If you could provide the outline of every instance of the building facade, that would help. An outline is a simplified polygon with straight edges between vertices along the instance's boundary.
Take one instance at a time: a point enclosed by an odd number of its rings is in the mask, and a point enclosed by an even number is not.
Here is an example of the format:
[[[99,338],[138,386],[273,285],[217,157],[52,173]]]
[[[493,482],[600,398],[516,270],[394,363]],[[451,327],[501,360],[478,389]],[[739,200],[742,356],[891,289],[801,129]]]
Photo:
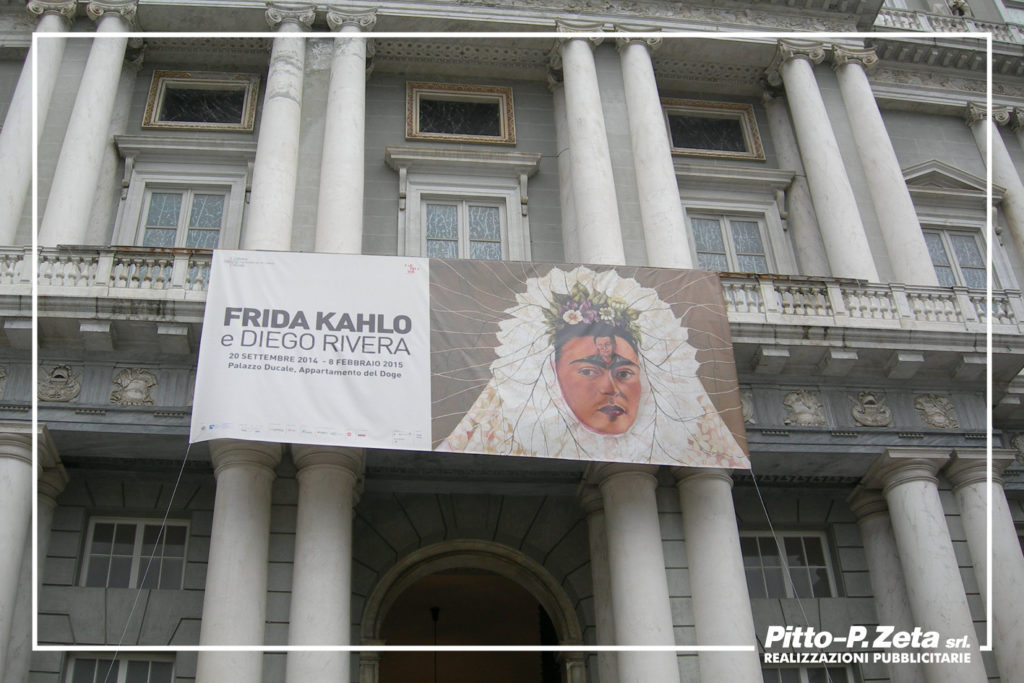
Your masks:
[[[571,683],[1024,681],[1024,560],[1016,526],[1024,523],[1024,482],[1014,458],[1024,449],[1024,310],[1019,283],[1024,282],[1024,10],[1008,0],[855,2],[483,2],[279,3],[260,0],[8,0],[0,4],[0,444],[0,667],[4,683],[88,682],[557,681]],[[230,441],[187,445],[211,248],[700,268],[721,273],[752,463],[750,472]],[[771,626],[809,627],[838,635],[878,625],[937,632],[956,663],[765,663]],[[559,645],[556,653],[398,653],[371,649],[382,644]],[[266,645],[261,652],[111,652],[113,646]],[[754,651],[586,651],[597,644],[682,646],[755,645]],[[39,645],[104,649],[31,651],[34,494]],[[365,645],[363,652],[281,652],[277,646]],[[985,535],[989,437],[992,449],[992,556]],[[993,108],[986,109],[986,43],[976,32],[992,33]],[[991,651],[984,651],[988,594],[993,598]],[[985,193],[989,139],[993,194]]]

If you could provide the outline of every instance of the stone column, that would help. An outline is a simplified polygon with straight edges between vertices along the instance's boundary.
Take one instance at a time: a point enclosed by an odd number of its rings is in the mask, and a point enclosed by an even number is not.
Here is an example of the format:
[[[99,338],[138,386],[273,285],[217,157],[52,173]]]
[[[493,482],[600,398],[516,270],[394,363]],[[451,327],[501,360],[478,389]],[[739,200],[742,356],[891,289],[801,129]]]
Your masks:
[[[7,659],[8,649],[14,623],[14,616],[19,587],[19,577],[22,561],[21,550],[25,548],[31,527],[31,518],[33,481],[31,425],[26,423],[4,422],[0,424],[0,521],[0,548],[5,549],[0,555],[0,671],[4,671],[8,665]]]
[[[858,486],[848,499],[852,511],[856,517],[863,543],[876,610],[878,623],[896,626],[897,630],[910,632],[915,626],[908,598],[906,583],[890,521],[889,510],[880,491]],[[888,671],[892,683],[925,683],[924,674],[919,663],[888,664]]]
[[[596,486],[582,483],[578,493],[581,505],[586,514],[588,531],[592,583],[593,589],[596,638],[596,645],[615,645],[614,616],[611,601],[611,583],[609,571],[609,558],[605,516],[600,492]],[[601,683],[618,683],[616,652],[599,652],[597,655],[598,679]]]
[[[59,244],[80,244],[85,241],[105,151],[110,143],[108,131],[113,112],[128,38],[120,36],[94,38],[82,77],[60,153],[40,227],[38,241],[41,246],[55,246]],[[88,16],[97,22],[96,34],[131,31],[136,11],[136,0],[92,0],[87,7]]]
[[[997,125],[1004,125],[1010,122],[1011,114],[1008,107],[993,107],[992,114],[993,121],[988,120],[985,105],[972,102],[967,106],[966,119],[983,158],[987,156],[987,131],[991,129],[992,145],[992,154],[991,163],[993,183],[1006,189],[1001,205],[1011,237],[1019,258],[1024,258],[1024,185],[1017,171]]]
[[[0,205],[6,208],[0,212],[0,246],[13,245],[26,200],[32,176],[32,98],[32,70],[33,58],[37,63],[37,133],[41,134],[64,51],[65,39],[39,36],[35,47],[27,55],[0,133]],[[42,34],[61,33],[69,30],[76,6],[75,0],[31,0],[26,7],[29,12],[39,17],[35,32]]]
[[[563,71],[565,100],[576,224],[578,228],[579,257],[582,262],[600,264],[623,264],[625,260],[611,160],[603,114],[598,77],[592,49],[601,41],[571,36],[572,31],[600,30],[600,25],[585,25],[559,21],[557,29],[570,34],[559,44],[553,67]]]
[[[992,575],[991,590],[987,581],[989,560],[987,539],[988,493],[987,476],[989,467],[984,449],[958,449],[946,471],[947,476],[953,484],[977,580],[984,600],[991,597],[993,638],[992,644],[1001,680],[1024,680],[1024,558],[1003,487],[1002,473],[1014,460],[1012,450],[994,449],[991,493],[992,525],[991,569]]]
[[[775,85],[784,84],[811,194],[833,276],[856,278],[875,282],[879,279],[850,182],[812,67],[824,60],[825,52],[822,43],[781,39],[777,56],[767,75],[769,82]]]
[[[327,15],[328,25],[341,34],[335,39],[326,112],[316,230],[315,251],[322,252],[359,254],[362,250],[364,179],[365,112],[367,59],[368,53],[372,54],[372,43],[367,39],[348,36],[372,29],[376,21],[376,11],[329,5]]]
[[[657,484],[655,467],[638,465],[597,464],[591,465],[586,478],[599,486],[605,512],[611,593],[614,615],[615,645],[663,645],[674,646],[675,642],[659,520],[655,495]],[[619,681],[626,683],[679,683],[677,655],[673,652],[648,652],[624,651],[617,654]]]
[[[224,439],[210,442],[211,458],[217,483],[199,645],[263,645],[264,641],[272,484],[281,455],[281,446],[277,444]],[[198,683],[260,683],[262,674],[262,654],[258,652],[199,652],[196,679]]]
[[[768,87],[764,91],[762,99],[780,168],[793,169],[795,177],[786,194],[786,218],[801,275],[828,276],[830,271],[810,193],[805,172],[782,90]]]
[[[915,285],[938,286],[938,282],[911,197],[868,79],[866,72],[878,62],[874,48],[857,49],[835,46],[833,53],[833,64],[883,238],[885,242],[893,275],[897,282]]]
[[[299,490],[289,627],[289,645],[350,645],[351,601],[352,533],[353,509],[358,499],[358,486],[365,466],[363,450],[320,446],[292,445],[292,456],[296,465]],[[350,673],[348,652],[290,652],[287,657],[287,682],[292,683],[334,683],[348,680]]]
[[[617,41],[622,69],[631,143],[648,264],[657,267],[694,268],[693,262],[686,235],[686,230],[667,130],[650,53],[660,45],[661,39],[639,39],[620,37]]]
[[[678,468],[674,470],[681,504],[697,640],[697,645],[756,645],[757,641],[746,580],[732,495],[733,480],[726,470],[707,468]],[[763,680],[757,652],[699,652],[701,681],[728,681],[738,683],[759,683]]]
[[[565,262],[574,263],[579,261],[579,231],[576,222],[572,180],[571,159],[571,151],[569,147],[568,122],[566,117],[565,94],[561,72],[548,71],[548,87],[552,94],[556,142],[561,216],[561,231],[563,243],[563,254]]]
[[[264,97],[256,155],[253,168],[252,186],[242,239],[242,248],[257,250],[290,250],[298,163],[306,40],[289,34],[309,30],[315,17],[314,5],[302,3],[271,3],[266,11],[268,25],[282,35],[274,39]]]
[[[936,473],[949,457],[927,449],[890,449],[871,468],[865,476],[865,484],[874,489],[880,485],[891,512],[891,520],[901,565],[907,575],[913,577],[906,585],[915,625],[926,631],[937,631],[940,636],[940,651],[945,651],[946,639],[969,637],[971,662],[958,664],[927,663],[922,666],[928,683],[984,683],[987,679],[977,637],[939,496]]]

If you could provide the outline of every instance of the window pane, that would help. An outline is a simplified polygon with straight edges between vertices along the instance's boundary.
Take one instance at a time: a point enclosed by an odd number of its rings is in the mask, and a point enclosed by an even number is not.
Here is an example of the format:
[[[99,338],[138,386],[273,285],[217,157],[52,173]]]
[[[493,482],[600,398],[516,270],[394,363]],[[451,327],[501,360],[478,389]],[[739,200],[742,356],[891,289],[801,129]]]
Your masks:
[[[125,683],[148,683],[149,673],[149,663],[144,661],[132,660],[127,663],[127,673]]]
[[[759,225],[755,222],[747,221],[731,221],[732,234],[736,251],[739,254],[755,254],[764,255],[764,248],[760,233]]]
[[[470,258],[477,259],[500,260],[502,256],[500,243],[494,242],[474,242],[470,242]]]
[[[712,252],[725,254],[725,247],[718,221],[713,219],[695,218],[692,221],[695,242],[698,252]]]
[[[147,228],[144,233],[143,246],[162,247],[175,247],[176,229],[161,229]]]
[[[96,664],[96,660],[92,659],[76,659],[74,665],[74,669],[71,683],[93,683]]]
[[[778,552],[778,547],[774,538],[770,537],[758,537],[758,543],[761,556],[765,566],[779,566],[780,562]]]
[[[121,587],[119,588],[129,587],[132,559],[131,557],[113,557],[111,561],[110,575],[107,584],[108,587]]]
[[[837,667],[827,667],[828,675],[831,683],[848,683],[849,680],[846,669]]]
[[[746,571],[746,576],[750,598],[764,598],[768,597],[766,592],[762,573],[759,568],[748,568]]]
[[[98,523],[94,525],[93,539],[91,551],[94,553],[102,553],[107,554],[111,552],[114,529],[114,525],[109,523]]]
[[[120,663],[115,660],[98,660],[96,678],[97,683],[111,683],[117,681],[118,670]]]
[[[729,270],[725,254],[716,254],[698,253],[698,264],[700,269],[705,270],[719,272],[725,272]]]
[[[764,273],[768,272],[767,261],[765,257],[752,255],[737,255],[737,261],[738,271],[750,273]]]
[[[823,545],[820,538],[813,536],[803,537],[803,543],[806,555],[807,564],[811,566],[825,566],[825,561]]]
[[[182,526],[167,526],[165,530],[164,555],[171,557],[183,557],[186,539],[186,527]]]
[[[196,194],[193,198],[189,226],[199,228],[221,228],[224,210],[225,195],[203,194]]]
[[[767,589],[767,597],[773,598],[782,597],[787,597],[787,593],[781,569],[766,569],[764,573]]]
[[[501,115],[498,101],[473,102],[442,100],[434,100],[421,98],[419,104],[419,132],[465,135],[501,136]]]
[[[787,537],[783,539],[786,554],[787,562],[790,566],[805,566],[806,562],[804,556],[802,543],[800,537]]]
[[[143,539],[141,549],[141,553],[143,557],[147,557],[153,554],[156,549],[156,545],[159,540],[160,530],[160,526],[156,525],[145,525],[143,533]]]
[[[741,551],[745,566],[760,566],[760,559],[757,547],[757,541],[756,537],[740,536]]]
[[[441,239],[456,240],[458,236],[457,206],[442,204],[426,204],[426,228],[428,240],[433,239]]]
[[[219,230],[208,230],[190,229],[186,236],[186,242],[185,246],[189,248],[215,249],[218,245],[219,239]]]
[[[109,558],[101,556],[90,556],[89,565],[86,580],[86,586],[97,587],[101,587],[106,586],[108,567],[109,569]]]
[[[139,560],[137,587],[147,589],[154,589],[159,587],[159,582],[161,563],[160,558],[152,559],[148,556],[144,556]]]
[[[159,227],[177,227],[180,213],[182,198],[182,193],[152,192],[150,200],[150,204],[146,222],[146,226]]]
[[[926,232],[924,235],[925,239],[931,259],[937,270],[939,266],[949,265],[949,260],[939,234]]]
[[[149,683],[172,683],[172,673],[173,667],[171,662],[151,662],[150,667],[150,676]]]
[[[794,593],[793,597],[808,598],[813,596],[810,586],[810,582],[807,570],[801,568],[790,570],[790,577],[793,585]]]
[[[128,524],[118,523],[116,527],[114,538],[113,554],[129,555],[133,554],[136,528],[134,524]]]
[[[801,683],[799,668],[786,668],[784,669],[780,669],[781,679],[782,683]]]
[[[182,561],[175,559],[167,559],[163,561],[159,584],[160,589],[180,589],[182,576]]]
[[[948,287],[956,286],[956,281],[952,268],[945,266],[935,266],[936,275],[940,285]]]
[[[471,240],[477,240],[500,241],[501,237],[500,224],[500,212],[498,207],[482,206],[473,206],[468,206],[469,236]]]
[[[676,148],[714,150],[740,152],[747,151],[742,125],[739,119],[705,117],[693,115],[672,114],[668,116],[672,146]]]
[[[972,288],[986,288],[986,273],[985,269],[967,268],[963,268],[962,271],[965,286]],[[993,286],[997,287],[998,285],[993,277]]]
[[[947,233],[953,248],[958,264],[962,267],[974,267],[985,268],[985,263],[974,237],[969,235]]]
[[[167,87],[164,92],[160,116],[160,121],[173,122],[240,123],[242,119],[246,89],[228,90],[216,90],[197,88]]]
[[[427,240],[427,256],[431,258],[458,258],[458,249],[456,241],[440,240]]]
[[[767,668],[762,670],[763,679],[764,683],[780,683],[781,679],[780,678],[779,670],[774,668]]]
[[[828,574],[826,568],[816,568],[810,570],[813,593],[815,597],[831,597],[831,587],[828,578]]]

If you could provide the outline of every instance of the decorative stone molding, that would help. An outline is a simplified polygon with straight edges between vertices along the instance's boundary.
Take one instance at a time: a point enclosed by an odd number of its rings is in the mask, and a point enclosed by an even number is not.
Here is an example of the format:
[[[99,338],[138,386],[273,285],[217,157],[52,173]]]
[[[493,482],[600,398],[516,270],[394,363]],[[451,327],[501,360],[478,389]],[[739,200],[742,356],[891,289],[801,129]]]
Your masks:
[[[741,409],[745,424],[758,424],[754,414],[753,394],[752,391],[740,391]]]
[[[783,404],[788,412],[783,424],[797,426],[824,426],[826,422],[824,406],[818,393],[806,390],[798,390],[787,393],[783,400]]]
[[[863,67],[865,71],[869,71],[878,64],[879,60],[876,50],[873,48],[855,48],[838,45],[834,45],[831,56],[833,68],[837,68],[844,65],[854,63],[859,64]]]
[[[988,114],[986,106],[981,103],[970,101],[967,105],[965,113],[965,119],[968,126],[972,126],[988,118]],[[997,125],[1005,125],[1010,123],[1011,119],[1011,107],[992,107],[992,121]]]
[[[851,410],[851,414],[855,421],[862,426],[881,427],[892,425],[892,411],[886,404],[885,396],[871,391],[859,392],[856,399],[850,398],[855,404]]]
[[[6,386],[8,371],[6,366],[0,366],[0,398],[2,398],[4,394]]]
[[[47,14],[54,14],[59,16],[69,28],[74,18],[76,11],[76,0],[30,0],[26,6],[26,10],[32,15],[40,19]]]
[[[310,30],[315,19],[315,5],[304,3],[290,3],[268,2],[265,15],[268,26],[273,30],[279,30],[284,23],[295,23],[303,30]]]
[[[137,0],[91,0],[87,6],[87,14],[92,21],[97,21],[108,14],[118,14],[127,23],[134,28],[137,12]]]
[[[151,389],[159,384],[156,376],[148,370],[135,368],[124,368],[112,380],[114,387],[108,401],[113,404],[127,406],[153,405],[154,402],[150,395]]]
[[[1015,458],[1018,463],[1024,464],[1024,433],[1020,433],[1015,435],[1009,440],[1012,447],[1016,452]]]
[[[796,59],[803,59],[814,65],[821,63],[826,57],[825,43],[815,41],[781,39],[778,43],[777,51],[771,63],[764,73],[769,84],[776,86],[782,84],[781,69],[783,64]]]
[[[930,426],[940,429],[956,429],[960,427],[956,414],[954,405],[948,397],[936,394],[923,394],[915,397],[914,404],[922,421]]]
[[[884,514],[888,514],[888,506],[886,501],[879,490],[868,488],[863,485],[858,485],[846,500],[858,523],[865,519],[875,515]]]
[[[81,389],[80,379],[81,373],[76,371],[69,365],[55,365],[42,372],[38,383],[37,394],[39,401],[56,402],[69,402],[77,398]]]
[[[332,31],[336,31],[346,26],[354,26],[364,32],[373,30],[377,20],[377,14],[376,9],[351,7],[344,5],[329,5],[326,12],[326,20],[329,27]]]
[[[893,487],[913,481],[925,481],[934,484],[938,483],[937,472],[949,459],[949,452],[933,449],[904,449],[895,448],[886,450],[885,454],[873,463],[863,477],[863,484],[870,488],[881,489],[885,495]]]

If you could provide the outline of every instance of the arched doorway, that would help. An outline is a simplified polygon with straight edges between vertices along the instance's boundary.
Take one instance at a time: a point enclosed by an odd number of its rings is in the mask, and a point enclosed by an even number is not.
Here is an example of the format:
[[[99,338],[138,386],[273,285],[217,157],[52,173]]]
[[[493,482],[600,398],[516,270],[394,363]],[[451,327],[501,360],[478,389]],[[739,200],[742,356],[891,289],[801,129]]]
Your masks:
[[[464,540],[446,542],[423,548],[407,556],[386,573],[367,600],[361,631],[364,644],[433,644],[435,626],[438,644],[495,645],[576,645],[582,642],[580,625],[568,597],[546,569],[519,551],[488,541]],[[584,681],[583,653],[436,653],[387,653],[362,653],[360,657],[360,683],[477,683],[575,683]]]

